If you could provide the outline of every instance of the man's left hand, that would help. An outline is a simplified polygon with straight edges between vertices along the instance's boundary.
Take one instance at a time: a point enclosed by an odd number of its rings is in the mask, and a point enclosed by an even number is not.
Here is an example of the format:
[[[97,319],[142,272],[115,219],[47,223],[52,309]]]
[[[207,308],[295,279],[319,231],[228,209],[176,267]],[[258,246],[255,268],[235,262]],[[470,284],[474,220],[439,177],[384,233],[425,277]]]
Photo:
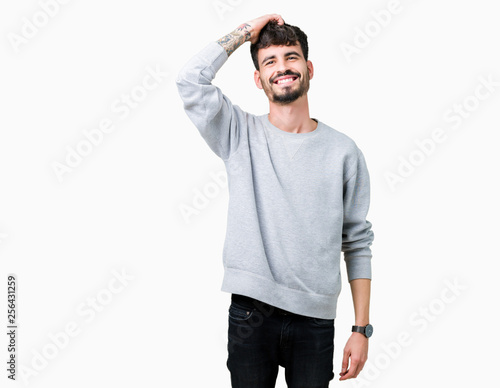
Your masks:
[[[368,339],[362,333],[353,332],[346,344],[343,355],[342,369],[339,380],[346,380],[352,378],[356,378],[363,368],[368,356]],[[349,358],[350,360],[350,366],[349,363]]]

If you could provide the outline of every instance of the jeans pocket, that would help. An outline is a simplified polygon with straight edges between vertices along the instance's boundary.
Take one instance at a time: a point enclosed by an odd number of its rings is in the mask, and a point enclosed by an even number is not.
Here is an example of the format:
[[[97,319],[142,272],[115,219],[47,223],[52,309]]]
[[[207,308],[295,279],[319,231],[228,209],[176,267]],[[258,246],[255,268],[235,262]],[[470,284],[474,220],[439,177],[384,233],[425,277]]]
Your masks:
[[[229,308],[229,318],[239,322],[246,321],[250,318],[251,318],[255,310],[255,308],[251,308],[247,306],[245,306],[239,305],[233,302],[232,302]]]
[[[334,325],[334,319],[325,319],[313,317],[310,318],[310,320],[314,325],[324,327],[333,327]]]

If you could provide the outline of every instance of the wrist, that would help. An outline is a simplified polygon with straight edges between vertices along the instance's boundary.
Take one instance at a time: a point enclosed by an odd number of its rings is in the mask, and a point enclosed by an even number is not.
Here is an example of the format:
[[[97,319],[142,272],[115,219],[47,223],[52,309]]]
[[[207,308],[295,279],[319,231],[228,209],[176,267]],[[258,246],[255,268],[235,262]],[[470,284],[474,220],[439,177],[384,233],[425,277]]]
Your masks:
[[[233,31],[233,34],[240,35],[242,35],[244,37],[244,41],[248,41],[251,40],[251,37],[253,29],[251,25],[247,23],[244,23],[239,26]]]

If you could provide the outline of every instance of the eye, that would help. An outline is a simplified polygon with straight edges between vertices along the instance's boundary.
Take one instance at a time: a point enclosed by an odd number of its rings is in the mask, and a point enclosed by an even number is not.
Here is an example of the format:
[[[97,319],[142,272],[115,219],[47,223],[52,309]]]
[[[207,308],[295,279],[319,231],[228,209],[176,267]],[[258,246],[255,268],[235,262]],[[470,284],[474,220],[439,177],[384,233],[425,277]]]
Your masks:
[[[273,60],[271,60],[267,62],[266,65],[267,65],[273,62]]]
[[[288,57],[288,59],[296,59],[296,57],[295,56],[292,56]]]

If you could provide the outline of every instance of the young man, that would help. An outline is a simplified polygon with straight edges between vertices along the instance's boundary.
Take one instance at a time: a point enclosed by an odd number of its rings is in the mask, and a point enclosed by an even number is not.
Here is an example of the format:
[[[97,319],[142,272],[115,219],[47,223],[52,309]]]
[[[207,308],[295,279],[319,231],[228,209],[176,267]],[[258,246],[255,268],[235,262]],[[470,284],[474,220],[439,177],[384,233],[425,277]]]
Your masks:
[[[353,299],[355,320],[351,335],[344,349],[340,381],[358,376],[367,358],[368,340],[373,328],[369,323],[369,311],[371,272],[371,245],[374,237],[370,222],[366,220],[370,198],[369,175],[363,154],[352,139],[309,115],[307,94],[314,67],[308,57],[307,37],[298,27],[287,25],[279,14],[269,14],[243,24],[229,34],[207,45],[180,70],[176,82],[187,114],[215,154],[224,161],[228,175],[229,203],[226,235],[223,252],[224,276],[222,290],[232,294],[229,317],[227,366],[231,374],[232,387],[259,388],[274,387],[280,364],[285,368],[285,377],[289,387],[312,388],[327,387],[333,378],[333,343],[337,301],[341,288],[340,255],[343,251]],[[250,50],[255,67],[254,79],[258,88],[263,89],[269,100],[269,114],[254,115],[233,104],[211,81],[230,55],[247,40],[251,42]]]

